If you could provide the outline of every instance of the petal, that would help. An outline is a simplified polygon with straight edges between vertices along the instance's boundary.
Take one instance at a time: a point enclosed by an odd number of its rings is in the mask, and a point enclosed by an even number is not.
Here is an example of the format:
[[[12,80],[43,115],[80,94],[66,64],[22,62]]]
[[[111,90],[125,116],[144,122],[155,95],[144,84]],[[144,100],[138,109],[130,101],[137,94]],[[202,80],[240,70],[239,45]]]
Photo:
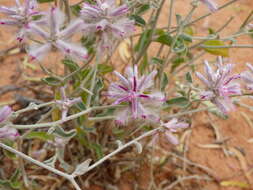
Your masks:
[[[105,30],[105,29],[109,24],[109,22],[105,19],[103,19],[96,24],[96,29],[97,31],[101,31]]]
[[[129,10],[128,6],[125,4],[123,5],[122,5],[112,10],[111,11],[109,14],[111,16],[122,16],[126,14]]]
[[[120,38],[125,38],[131,35],[135,30],[135,25],[134,27],[135,22],[134,21],[127,18],[122,18],[124,19],[120,19],[114,23],[110,24],[110,26],[111,30],[115,37]]]
[[[17,14],[17,11],[15,9],[6,7],[4,6],[0,6],[0,13],[6,14],[9,15],[13,15]]]
[[[57,40],[55,44],[57,48],[58,48],[65,54],[69,56],[74,59],[79,60],[86,60],[88,58],[88,54],[86,48],[80,46],[76,44],[74,44],[61,40]]]
[[[0,123],[4,121],[11,115],[12,111],[11,107],[7,106],[5,106],[1,108],[0,111]]]
[[[15,20],[1,19],[0,20],[0,24],[3,25],[17,26],[21,25],[20,24],[19,22]]]
[[[195,73],[198,78],[208,87],[211,87],[212,84],[210,80],[209,82],[201,73],[197,72]]]
[[[130,81],[129,81],[122,75],[118,72],[116,71],[112,72],[119,78],[121,83],[122,83],[123,87],[127,88],[125,89],[130,89]]]
[[[178,145],[179,143],[178,138],[171,133],[169,132],[165,132],[165,135],[168,141],[172,143],[174,145]]]
[[[117,109],[116,116],[116,121],[118,124],[125,125],[129,122],[130,116],[131,115],[130,112],[129,107],[125,107],[125,108],[118,110]]]
[[[8,139],[11,140],[15,140],[19,135],[18,131],[14,128],[12,128],[8,126],[3,126],[5,127],[0,128],[0,138]]]
[[[141,78],[139,83],[138,88],[141,92],[144,91],[144,90],[149,88],[153,86],[154,84],[154,77],[156,76],[157,72],[155,69],[154,71],[153,71],[148,75]]]
[[[223,114],[227,115],[228,113],[229,112],[234,110],[234,106],[232,102],[229,98],[224,99],[220,98],[216,98],[213,100],[212,101],[220,110]]]
[[[54,36],[55,35],[58,34],[62,25],[63,25],[65,19],[65,15],[61,12],[59,8],[52,7],[49,13],[50,30]]]
[[[47,43],[46,44],[38,46],[36,45],[31,46],[29,49],[28,53],[32,58],[33,61],[35,59],[41,61],[44,57],[47,53],[48,54],[51,49],[52,45],[51,47],[51,44]]]
[[[131,105],[131,109],[133,118],[136,119],[138,116],[138,106],[139,104],[137,98],[132,98]]]
[[[35,24],[30,24],[29,27],[29,32],[36,34],[40,36],[45,39],[49,39],[50,38],[50,34],[44,31],[42,28]]]
[[[66,39],[72,36],[78,32],[79,32],[83,23],[84,22],[80,19],[75,19],[77,20],[72,21],[66,28],[59,33],[59,37],[60,36],[65,39]]]
[[[208,61],[205,60],[204,62],[205,66],[205,71],[207,76],[207,80],[211,82],[215,82],[216,81],[216,77],[214,72],[213,71],[213,70],[210,66],[208,62]]]
[[[203,2],[208,8],[211,12],[214,12],[218,10],[218,6],[217,5],[214,1],[215,0],[201,0],[201,2]]]

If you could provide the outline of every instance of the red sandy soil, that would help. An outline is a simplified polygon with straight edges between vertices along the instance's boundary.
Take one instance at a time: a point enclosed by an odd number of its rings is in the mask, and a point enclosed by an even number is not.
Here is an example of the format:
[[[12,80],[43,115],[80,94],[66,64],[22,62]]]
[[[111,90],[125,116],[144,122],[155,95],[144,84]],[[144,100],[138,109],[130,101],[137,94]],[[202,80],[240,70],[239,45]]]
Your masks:
[[[222,187],[218,182],[225,181],[238,181],[253,185],[253,144],[247,141],[253,137],[253,129],[243,116],[243,112],[251,119],[253,119],[252,113],[242,108],[240,108],[230,115],[228,120],[222,120],[212,115],[205,113],[195,114],[189,138],[188,150],[186,153],[186,157],[193,162],[206,166],[214,172],[217,180],[216,182],[204,181],[199,181],[203,189],[210,190],[238,190],[242,188],[236,187]],[[223,32],[221,36],[225,36],[237,31],[238,28],[248,15],[253,8],[253,0],[242,0],[237,3],[230,6],[206,19],[197,23],[199,33],[206,32],[207,27],[218,28],[232,16],[234,16],[234,20],[229,25]],[[22,69],[22,60],[25,54],[15,56],[11,56],[0,62],[0,69],[1,73],[0,82],[0,86],[13,84],[13,80],[16,76],[20,69],[24,71],[28,69]],[[236,63],[235,72],[244,71],[246,62],[253,62],[253,49],[230,49],[230,58],[231,62]],[[0,51],[12,46],[14,43],[8,43],[13,33],[7,32],[4,28],[0,28]],[[220,140],[229,139],[223,143],[223,148],[218,148],[214,149],[210,148],[201,148],[200,145],[211,144],[215,143],[217,138],[214,128],[210,124],[214,124],[222,137]],[[183,15],[189,11],[190,6],[185,5],[191,1],[185,0],[176,0],[176,11]],[[122,181],[119,189],[124,190],[134,189],[134,184],[131,183],[131,176],[126,176]],[[159,26],[166,26],[168,15],[168,2],[163,7],[163,13],[159,21]],[[145,170],[140,175],[141,187],[146,187],[149,180],[149,176]],[[0,97],[1,103],[11,102],[13,93],[8,93]],[[201,6],[193,17],[195,18],[206,13],[208,11],[205,6]],[[239,44],[252,44],[253,40],[249,37],[245,36],[238,41]],[[36,71],[28,72],[32,76],[36,76],[40,73],[38,65]],[[0,4],[8,5],[13,3],[8,0],[1,0]],[[234,153],[234,155],[225,156],[224,149]],[[222,4],[228,1],[227,0],[219,0],[218,3]],[[15,82],[17,83],[24,82],[24,78]],[[44,64],[51,66],[52,62]],[[214,58],[212,55],[208,57]]]

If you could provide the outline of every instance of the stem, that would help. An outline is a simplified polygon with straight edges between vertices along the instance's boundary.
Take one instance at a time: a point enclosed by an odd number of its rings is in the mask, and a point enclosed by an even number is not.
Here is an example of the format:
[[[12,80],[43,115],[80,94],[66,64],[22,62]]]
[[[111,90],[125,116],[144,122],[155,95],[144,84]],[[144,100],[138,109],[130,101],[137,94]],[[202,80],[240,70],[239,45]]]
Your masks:
[[[111,157],[118,153],[124,149],[134,144],[138,141],[144,138],[153,134],[159,130],[163,128],[162,127],[158,127],[160,128],[157,128],[147,132],[133,140],[121,146],[114,151],[104,157],[89,167],[88,168],[85,173],[86,173],[96,167],[101,164],[107,160]]]
[[[89,91],[93,93],[94,87],[95,89],[96,79],[97,74],[99,59],[97,55],[96,58],[94,69],[93,77],[91,82],[91,86],[89,90]],[[92,95],[93,94],[89,94],[87,100],[86,107],[89,108],[91,103]]]
[[[90,108],[87,109],[78,113],[72,115],[67,117],[63,120],[54,121],[54,122],[43,123],[27,125],[19,125],[11,124],[10,126],[15,128],[18,129],[27,129],[44,128],[51,127],[59,125],[71,120],[72,120],[86,114],[92,112],[90,111],[99,110],[110,108],[121,107],[118,105],[109,105],[107,106],[97,106]]]
[[[205,48],[211,49],[222,48],[253,48],[253,44],[251,45],[252,44],[248,44],[244,45],[231,45],[217,46],[212,46],[204,45],[200,45],[200,47]]]
[[[13,153],[26,160],[33,163],[34,164],[39,166],[52,172],[69,180],[73,185],[76,189],[77,190],[81,190],[81,189],[74,179],[73,176],[56,169],[43,163],[43,162],[38,161],[28,156],[21,152],[20,152],[13,148],[2,143],[0,143],[0,147],[8,151]]]

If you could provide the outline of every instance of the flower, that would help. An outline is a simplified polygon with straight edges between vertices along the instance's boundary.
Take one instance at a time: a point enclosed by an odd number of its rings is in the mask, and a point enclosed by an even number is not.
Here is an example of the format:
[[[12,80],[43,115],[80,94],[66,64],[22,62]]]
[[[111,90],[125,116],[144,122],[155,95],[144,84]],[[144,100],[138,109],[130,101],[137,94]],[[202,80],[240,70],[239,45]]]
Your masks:
[[[218,6],[217,5],[214,1],[215,0],[199,0],[206,5],[211,12],[214,12],[218,10]]]
[[[246,62],[247,68],[248,66],[249,71],[246,71],[241,74],[241,78],[247,83],[247,87],[249,90],[253,90],[253,66],[251,64],[247,63]]]
[[[33,23],[30,27],[33,34],[37,34],[45,40],[44,44],[35,45],[30,47],[29,54],[32,58],[33,59],[42,60],[45,56],[48,53],[54,48],[58,49],[66,55],[67,55],[75,59],[80,60],[86,59],[88,58],[87,51],[85,48],[80,46],[81,45],[74,44],[70,42],[70,38],[75,34],[80,31],[80,28],[83,23],[83,21],[79,19],[74,20],[63,29],[63,27],[65,19],[65,15],[57,8],[52,7],[48,14],[47,23],[48,28],[49,26],[49,32],[47,32],[42,29],[37,25]]]
[[[183,129],[189,127],[189,124],[184,122],[179,122],[178,119],[175,118],[169,121],[170,122],[165,123],[162,121],[161,120],[160,124],[163,128],[156,133],[153,137],[151,144],[156,144],[161,134],[165,135],[168,141],[175,145],[179,144],[179,142],[176,136],[173,135],[174,132],[177,132],[178,129]]]
[[[149,75],[138,78],[138,72],[136,64],[133,69],[129,67],[126,70],[126,77],[123,76],[115,70],[114,73],[120,80],[120,83],[112,83],[109,88],[107,95],[111,98],[115,99],[114,105],[124,103],[128,103],[121,110],[117,112],[116,117],[116,122],[123,125],[127,123],[131,119],[147,119],[155,121],[159,121],[159,116],[157,116],[157,112],[158,112],[165,99],[165,95],[160,92],[153,92],[149,90],[154,84],[154,78],[158,71],[152,71]]]
[[[56,100],[56,103],[60,108],[62,112],[62,120],[64,121],[66,119],[68,112],[69,108],[73,106],[73,105],[77,103],[82,102],[82,99],[80,97],[72,99],[67,98],[66,95],[65,91],[65,87],[61,87],[60,89],[61,97],[63,99],[59,100]]]
[[[99,35],[98,51],[101,55],[106,49],[111,51],[114,49],[115,43],[118,39],[122,39],[127,37],[131,35],[134,31],[134,21],[127,18],[126,19],[126,15],[129,11],[128,6],[124,4],[118,7],[116,5],[115,0],[96,0],[96,4],[84,3],[81,12],[81,16],[85,23],[83,29],[87,32],[100,34]]]
[[[209,100],[213,103],[225,114],[234,109],[234,106],[230,98],[231,95],[240,95],[241,93],[240,84],[238,83],[234,83],[233,81],[240,78],[240,74],[235,74],[231,75],[231,73],[233,65],[231,64],[223,65],[221,56],[220,58],[219,56],[219,62],[217,65],[217,69],[215,73],[206,60],[205,63],[205,70],[207,77],[206,79],[202,74],[201,75],[198,71],[196,74],[199,79],[206,85],[207,89],[207,90],[201,93],[201,99],[205,100]]]
[[[0,24],[3,25],[13,26],[18,28],[19,30],[17,35],[17,39],[20,43],[24,40],[27,35],[30,28],[30,24],[43,22],[43,19],[34,19],[35,16],[42,16],[41,12],[34,10],[37,8],[37,4],[36,0],[25,0],[24,4],[22,6],[19,0],[16,0],[16,6],[11,8],[3,6],[0,6],[0,13],[2,13],[8,16],[10,18],[8,19],[0,19]]]
[[[3,124],[8,120],[8,119],[12,113],[12,109],[8,106],[4,106],[4,107],[0,109],[0,125],[3,125],[5,126],[1,127],[0,129],[0,138],[10,139],[11,140],[15,140],[18,135],[19,137],[19,135],[18,131],[14,128],[8,126]]]

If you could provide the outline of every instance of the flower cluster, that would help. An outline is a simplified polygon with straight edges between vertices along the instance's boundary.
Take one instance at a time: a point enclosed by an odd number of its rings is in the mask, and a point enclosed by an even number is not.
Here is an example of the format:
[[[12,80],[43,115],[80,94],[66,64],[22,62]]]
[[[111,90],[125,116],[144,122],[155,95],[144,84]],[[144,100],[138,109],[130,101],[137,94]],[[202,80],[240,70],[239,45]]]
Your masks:
[[[83,21],[79,19],[74,20],[64,28],[65,16],[58,8],[53,7],[47,14],[46,25],[49,30],[44,30],[36,24],[32,24],[30,28],[31,32],[41,37],[44,41],[44,43],[37,45],[32,45],[28,53],[33,59],[42,60],[45,55],[50,52],[54,48],[59,49],[62,53],[76,60],[84,60],[88,58],[87,50],[80,45],[76,44],[70,42],[71,37],[79,32],[83,23]]]
[[[181,129],[185,129],[185,128],[189,127],[189,124],[184,122],[179,122],[178,119],[175,118],[169,121],[170,122],[165,123],[161,121],[160,124],[163,128],[154,135],[151,142],[152,145],[157,144],[158,141],[161,134],[165,136],[168,141],[174,145],[178,145],[179,143],[179,142],[176,136],[173,135],[174,132],[176,132]]]
[[[40,12],[36,10],[37,6],[37,4],[36,0],[25,0],[23,5],[21,4],[19,0],[16,0],[16,6],[11,8],[3,6],[0,6],[0,13],[2,13],[8,16],[8,19],[0,19],[0,24],[3,25],[11,26],[16,27],[18,28],[17,39],[20,43],[24,40],[27,35],[30,28],[30,25],[33,24],[44,23],[44,19],[40,18],[43,17],[43,13]],[[41,17],[36,19],[36,16]]]
[[[138,70],[136,65],[133,67],[135,68],[127,67],[125,73],[127,77],[122,76],[121,74],[116,71],[114,72],[116,76],[120,79],[120,83],[112,83],[109,88],[107,95],[111,98],[115,99],[114,105],[124,103],[128,104],[122,108],[121,111],[117,112],[116,119],[118,123],[122,124],[126,124],[130,118],[135,119],[147,119],[152,120],[159,121],[158,111],[165,100],[164,94],[158,91],[151,91],[150,89],[154,84],[154,78],[158,71],[152,71],[149,75],[145,76],[138,77]]]
[[[240,95],[241,93],[240,83],[235,83],[234,80],[239,79],[241,75],[237,74],[231,74],[232,69],[233,65],[232,64],[228,64],[224,65],[221,57],[219,57],[219,62],[217,65],[217,70],[215,71],[212,69],[207,61],[205,61],[205,66],[206,78],[201,74],[198,71],[196,74],[199,79],[205,84],[207,88],[206,91],[202,92],[201,95],[201,99],[205,100],[209,100],[213,103],[226,115],[229,111],[234,109],[233,103],[232,102],[230,98],[230,96],[235,95]]]
[[[89,33],[95,33],[99,36],[98,49],[99,54],[102,54],[105,50],[110,50],[111,53],[114,48],[116,40],[126,38],[134,32],[134,21],[127,18],[126,15],[129,11],[128,7],[125,3],[117,8],[115,0],[96,0],[96,4],[84,3],[81,12],[81,16],[85,22],[83,30]]]
[[[8,119],[12,113],[12,109],[8,106],[4,106],[4,107],[0,109],[0,126],[1,124],[0,133],[0,139],[2,138],[6,139],[15,140],[19,135],[18,131],[14,128],[10,127],[6,123]]]

